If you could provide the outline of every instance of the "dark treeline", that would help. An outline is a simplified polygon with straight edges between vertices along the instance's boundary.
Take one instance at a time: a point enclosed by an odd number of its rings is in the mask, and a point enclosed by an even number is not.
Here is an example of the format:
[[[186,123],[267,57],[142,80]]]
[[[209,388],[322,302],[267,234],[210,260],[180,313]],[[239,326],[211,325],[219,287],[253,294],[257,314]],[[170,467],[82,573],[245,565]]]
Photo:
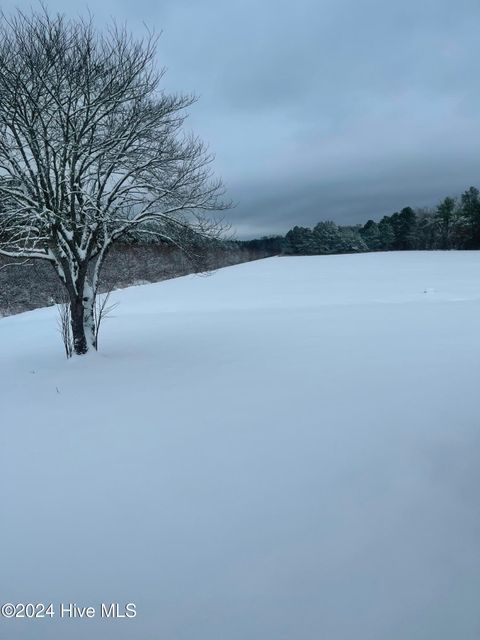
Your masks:
[[[285,242],[285,237],[278,235],[280,236],[269,236],[251,240],[235,241],[232,244],[235,250],[239,250],[246,252],[252,256],[252,260],[258,257],[267,257],[277,255],[283,253]]]
[[[480,249],[480,191],[474,187],[470,187],[458,198],[447,197],[433,210],[404,208],[399,212],[384,216],[378,223],[370,219],[363,225],[343,226],[330,221],[319,222],[313,229],[296,226],[287,233],[283,242],[283,252],[290,255],[306,255],[379,251],[451,249]]]

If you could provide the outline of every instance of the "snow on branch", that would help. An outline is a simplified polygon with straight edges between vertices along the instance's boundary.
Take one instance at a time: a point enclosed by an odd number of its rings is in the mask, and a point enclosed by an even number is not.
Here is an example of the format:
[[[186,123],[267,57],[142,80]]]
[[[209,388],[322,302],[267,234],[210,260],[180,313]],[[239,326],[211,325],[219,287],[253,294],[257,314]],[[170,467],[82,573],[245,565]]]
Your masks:
[[[161,238],[169,238],[187,253],[199,247],[199,239],[220,238],[225,226],[211,215],[230,206],[223,201],[224,191],[221,181],[213,177],[211,166],[213,158],[204,144],[194,136],[184,132],[186,109],[196,101],[190,94],[169,94],[160,87],[164,71],[156,66],[156,39],[150,35],[136,40],[123,29],[114,26],[105,32],[96,32],[91,20],[74,20],[42,10],[29,14],[18,11],[11,15],[0,14],[0,254],[19,259],[43,259],[51,263],[67,290],[72,308],[71,323],[89,327],[100,269],[112,243],[130,231],[145,229]]]

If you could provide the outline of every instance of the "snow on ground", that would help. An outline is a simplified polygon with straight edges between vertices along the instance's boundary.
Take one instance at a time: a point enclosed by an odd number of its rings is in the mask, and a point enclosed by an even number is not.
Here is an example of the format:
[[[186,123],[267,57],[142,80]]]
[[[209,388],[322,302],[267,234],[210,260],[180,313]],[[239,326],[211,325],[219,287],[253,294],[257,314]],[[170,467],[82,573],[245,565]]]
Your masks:
[[[477,640],[480,636],[480,515],[478,494],[480,483],[480,252],[422,252],[268,259],[221,270],[209,277],[191,276],[114,293],[121,305],[103,327],[101,353],[68,362],[64,359],[53,308],[0,319],[0,500],[0,601],[71,603],[97,607],[102,602],[136,602],[139,616],[132,620],[0,620],[0,636],[8,640],[369,640]]]

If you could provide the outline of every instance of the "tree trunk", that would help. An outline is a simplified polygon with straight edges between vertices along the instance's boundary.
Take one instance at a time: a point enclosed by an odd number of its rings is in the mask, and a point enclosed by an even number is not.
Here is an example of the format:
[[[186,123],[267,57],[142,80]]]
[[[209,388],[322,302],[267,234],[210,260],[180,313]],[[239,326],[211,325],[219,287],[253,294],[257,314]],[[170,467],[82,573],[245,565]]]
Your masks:
[[[74,352],[78,355],[86,354],[91,348],[96,349],[95,325],[93,312],[95,298],[90,286],[86,282],[83,291],[74,297],[70,302],[71,322]]]

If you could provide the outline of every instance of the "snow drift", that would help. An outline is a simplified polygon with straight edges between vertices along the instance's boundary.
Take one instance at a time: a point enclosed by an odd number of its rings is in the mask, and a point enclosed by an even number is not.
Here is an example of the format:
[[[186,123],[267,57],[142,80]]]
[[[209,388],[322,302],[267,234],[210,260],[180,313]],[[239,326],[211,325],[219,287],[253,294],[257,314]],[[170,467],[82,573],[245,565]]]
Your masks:
[[[99,353],[66,362],[56,327],[56,310],[44,309],[0,320],[1,427],[0,432],[0,495],[1,499],[0,598],[3,602],[66,603],[97,607],[103,602],[136,603],[138,616],[130,620],[0,620],[1,635],[9,640],[143,639],[200,640],[426,640],[477,639],[480,632],[480,515],[478,507],[480,432],[477,385],[480,378],[480,254],[476,252],[420,252],[270,259],[224,269],[206,278],[192,276],[115,292],[116,316],[104,323]]]

